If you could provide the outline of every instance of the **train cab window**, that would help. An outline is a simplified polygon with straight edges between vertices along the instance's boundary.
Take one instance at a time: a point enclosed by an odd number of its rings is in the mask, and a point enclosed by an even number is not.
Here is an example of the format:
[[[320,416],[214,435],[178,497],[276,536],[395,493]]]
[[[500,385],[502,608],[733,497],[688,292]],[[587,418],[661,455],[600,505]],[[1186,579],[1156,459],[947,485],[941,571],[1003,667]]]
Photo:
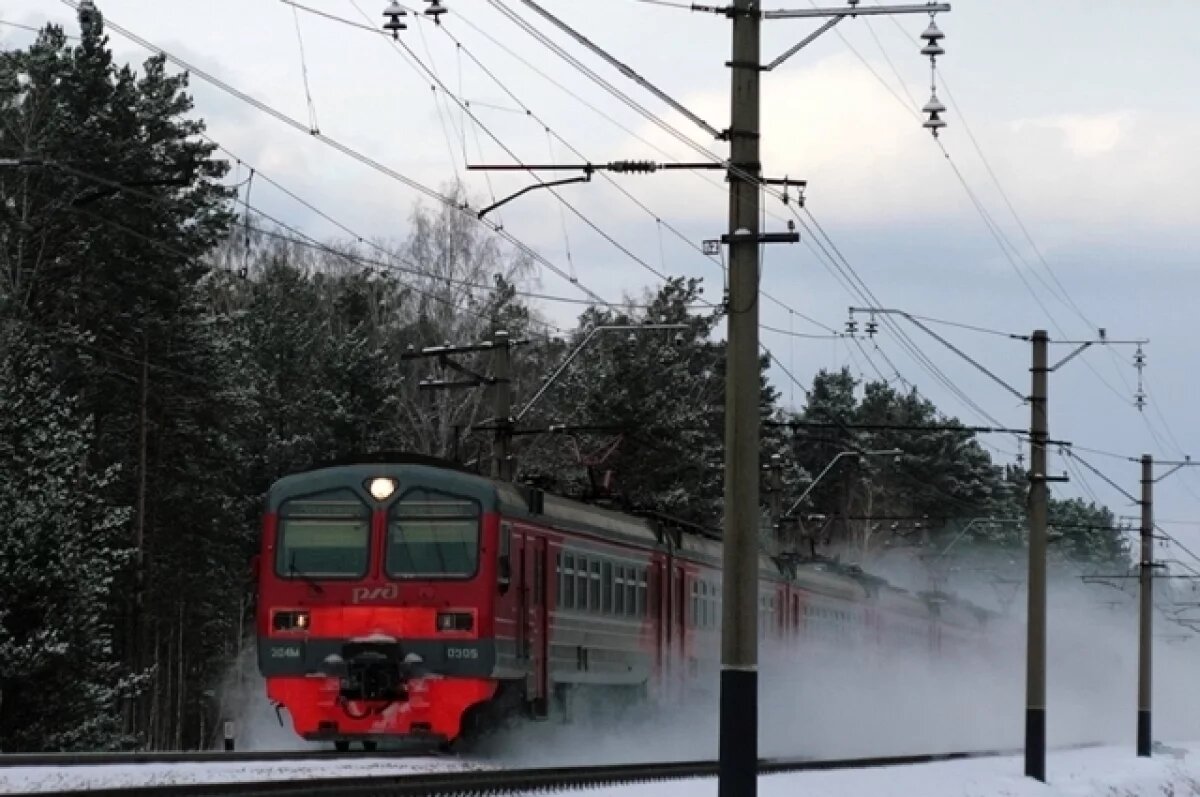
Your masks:
[[[277,546],[276,573],[282,578],[311,579],[315,578],[349,579],[365,577],[369,555],[370,508],[351,490],[339,490],[288,500],[280,508],[279,536]]]
[[[613,613],[613,608],[614,578],[613,573],[613,566],[611,562],[602,562],[602,569],[601,585],[602,593],[602,611],[605,613]]]
[[[472,500],[421,488],[409,491],[392,507],[388,527],[386,559],[386,573],[393,578],[469,578],[477,573],[481,517],[479,504]]]

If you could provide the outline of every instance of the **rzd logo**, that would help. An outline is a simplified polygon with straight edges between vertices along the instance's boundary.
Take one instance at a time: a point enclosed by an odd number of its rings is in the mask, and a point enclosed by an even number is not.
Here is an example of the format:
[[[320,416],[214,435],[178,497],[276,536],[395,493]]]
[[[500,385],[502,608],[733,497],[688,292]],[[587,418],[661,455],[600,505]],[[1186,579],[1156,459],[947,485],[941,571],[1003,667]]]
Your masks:
[[[397,600],[399,596],[398,586],[394,584],[376,587],[358,587],[353,590],[352,595],[352,603],[356,604],[368,602],[393,601]]]

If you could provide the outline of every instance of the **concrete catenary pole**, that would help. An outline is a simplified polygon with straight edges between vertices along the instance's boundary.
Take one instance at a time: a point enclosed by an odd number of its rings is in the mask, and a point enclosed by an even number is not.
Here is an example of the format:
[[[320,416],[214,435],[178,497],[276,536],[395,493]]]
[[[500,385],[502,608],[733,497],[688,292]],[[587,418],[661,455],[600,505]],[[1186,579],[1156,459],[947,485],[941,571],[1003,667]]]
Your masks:
[[[1141,549],[1139,575],[1140,587],[1139,628],[1137,745],[1137,756],[1148,758],[1151,754],[1152,662],[1153,581],[1153,481],[1154,460],[1150,455],[1144,455],[1141,459],[1142,472],[1141,481],[1141,522],[1140,535]]]
[[[757,782],[757,638],[759,490],[759,321],[760,147],[760,102],[761,12],[759,0],[734,0],[732,7],[731,116],[729,139],[731,144],[728,327],[726,398],[725,470],[718,797],[755,797]]]
[[[1028,590],[1026,714],[1025,741],[1025,775],[1045,782],[1046,643],[1046,562],[1048,507],[1047,441],[1048,437],[1048,336],[1046,330],[1036,330],[1033,335],[1031,414],[1031,463],[1029,513],[1030,519]]]

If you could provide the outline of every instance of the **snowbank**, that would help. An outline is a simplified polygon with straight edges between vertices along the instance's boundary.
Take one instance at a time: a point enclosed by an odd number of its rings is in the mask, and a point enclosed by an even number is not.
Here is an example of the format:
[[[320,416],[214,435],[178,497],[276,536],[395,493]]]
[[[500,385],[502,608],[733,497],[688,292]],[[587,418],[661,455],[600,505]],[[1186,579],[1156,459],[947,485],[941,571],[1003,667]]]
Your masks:
[[[760,797],[1030,797],[1200,797],[1200,742],[1148,760],[1137,759],[1130,747],[1107,747],[1050,754],[1048,761],[1048,785],[1023,778],[1023,760],[1019,757],[985,759],[858,771],[820,772],[764,777],[760,782]],[[273,764],[213,764],[0,769],[0,794],[128,786],[395,774],[455,770],[474,764],[449,759],[404,759],[354,758]],[[609,797],[706,797],[716,794],[716,781],[682,781],[570,793]]]
[[[79,790],[82,794],[92,789],[163,785],[262,781],[267,780],[302,780],[311,778],[401,775],[407,773],[457,771],[478,766],[461,760],[442,758],[372,758],[357,756],[344,759],[326,759],[296,762],[214,763],[131,765],[94,765],[67,767],[26,767],[0,768],[0,794],[13,794]]]
[[[916,766],[855,771],[803,773],[765,777],[760,780],[759,797],[945,797],[1200,797],[1200,744],[1192,744],[1172,755],[1161,754],[1151,760],[1137,759],[1131,747],[1108,747],[1051,754],[1048,758],[1047,785],[1023,777],[1022,757],[949,762]],[[716,797],[716,781],[692,782],[594,790],[582,793],[594,797]]]

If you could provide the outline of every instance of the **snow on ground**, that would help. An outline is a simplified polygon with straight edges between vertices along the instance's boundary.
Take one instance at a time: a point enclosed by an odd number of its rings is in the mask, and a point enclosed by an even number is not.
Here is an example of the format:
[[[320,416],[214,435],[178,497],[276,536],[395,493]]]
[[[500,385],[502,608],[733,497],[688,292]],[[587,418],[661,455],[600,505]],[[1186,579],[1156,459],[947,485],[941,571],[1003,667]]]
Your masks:
[[[1048,759],[1048,784],[1043,785],[1024,777],[1022,757],[1006,757],[854,771],[818,772],[762,777],[759,792],[762,797],[1037,797],[1200,797],[1200,742],[1145,760],[1137,759],[1129,746],[1109,747],[1051,753]],[[347,758],[311,762],[60,767],[0,769],[0,793],[7,794],[127,786],[337,777],[447,771],[478,765],[450,759],[419,758],[407,759]],[[583,793],[601,797],[703,797],[716,794],[716,782],[711,780],[664,783],[592,790]]]
[[[800,773],[762,777],[759,784],[759,797],[978,797],[1200,797],[1200,744],[1192,744],[1178,751],[1182,758],[1161,753],[1151,760],[1137,759],[1131,747],[1107,747],[1049,754],[1046,785],[1023,776],[1024,764],[1020,756],[866,770]],[[599,797],[715,797],[717,789],[715,780],[643,785],[571,793]]]
[[[472,762],[454,759],[425,757],[417,758],[368,758],[360,755],[343,759],[324,759],[309,761],[126,765],[89,765],[58,767],[0,767],[0,794],[16,794],[77,790],[83,793],[90,789],[140,786],[321,778],[400,775],[408,773],[457,771],[480,767]]]

